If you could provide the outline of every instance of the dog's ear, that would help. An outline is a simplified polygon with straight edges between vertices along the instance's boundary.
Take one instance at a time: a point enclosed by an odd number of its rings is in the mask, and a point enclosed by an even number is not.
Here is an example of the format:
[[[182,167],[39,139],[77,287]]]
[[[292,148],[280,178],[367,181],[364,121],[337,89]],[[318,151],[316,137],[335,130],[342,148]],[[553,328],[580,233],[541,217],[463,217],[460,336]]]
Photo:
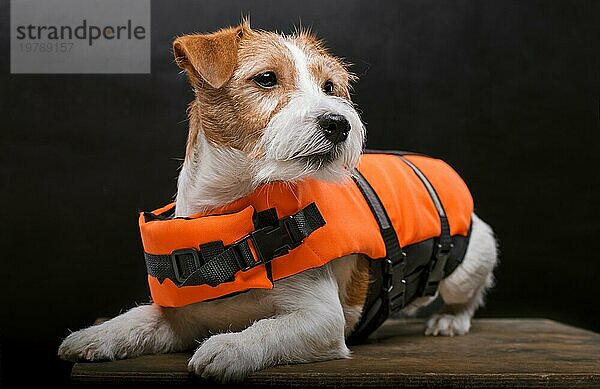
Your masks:
[[[241,25],[220,30],[210,34],[189,35],[178,37],[172,44],[176,64],[186,71],[192,83],[199,83],[203,80],[216,89],[220,88],[231,78],[237,64],[239,42],[244,34],[250,31],[249,23],[245,21]]]

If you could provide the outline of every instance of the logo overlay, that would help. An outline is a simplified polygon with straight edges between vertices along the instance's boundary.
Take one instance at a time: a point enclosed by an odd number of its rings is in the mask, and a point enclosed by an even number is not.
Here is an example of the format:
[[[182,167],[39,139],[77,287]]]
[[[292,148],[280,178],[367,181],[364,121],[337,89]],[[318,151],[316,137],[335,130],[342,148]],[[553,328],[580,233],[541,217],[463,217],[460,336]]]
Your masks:
[[[150,41],[150,0],[11,0],[11,73],[43,73],[47,74],[72,73],[150,73]]]

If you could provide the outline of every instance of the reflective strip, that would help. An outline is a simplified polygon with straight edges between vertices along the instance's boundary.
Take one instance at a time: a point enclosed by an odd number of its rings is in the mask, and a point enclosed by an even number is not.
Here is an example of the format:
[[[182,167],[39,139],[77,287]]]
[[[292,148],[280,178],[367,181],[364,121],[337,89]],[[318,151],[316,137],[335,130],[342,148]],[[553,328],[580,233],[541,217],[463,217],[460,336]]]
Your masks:
[[[401,160],[407,164],[411,168],[424,184],[430,196],[433,201],[438,213],[440,217],[446,217],[445,211],[443,207],[435,190],[429,181],[421,171],[410,161],[402,156],[399,156]]]

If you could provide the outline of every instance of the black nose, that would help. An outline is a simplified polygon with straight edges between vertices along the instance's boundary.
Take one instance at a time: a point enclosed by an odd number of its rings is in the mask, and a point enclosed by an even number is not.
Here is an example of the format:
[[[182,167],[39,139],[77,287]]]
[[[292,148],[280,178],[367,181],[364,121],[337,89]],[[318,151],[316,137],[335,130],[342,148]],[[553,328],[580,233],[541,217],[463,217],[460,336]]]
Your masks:
[[[341,143],[347,139],[350,129],[350,125],[348,121],[344,116],[337,114],[324,114],[318,118],[318,123],[322,130],[326,138],[330,141],[335,144]]]

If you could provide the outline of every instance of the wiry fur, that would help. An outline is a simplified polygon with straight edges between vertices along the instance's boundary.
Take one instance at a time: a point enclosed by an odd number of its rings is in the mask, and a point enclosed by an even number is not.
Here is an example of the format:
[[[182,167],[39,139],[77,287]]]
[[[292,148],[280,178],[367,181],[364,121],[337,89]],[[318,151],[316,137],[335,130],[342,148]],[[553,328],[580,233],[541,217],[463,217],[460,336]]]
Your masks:
[[[304,32],[291,36],[251,30],[248,21],[237,27],[221,30],[216,33],[178,38],[175,43],[176,62],[187,71],[196,96],[189,108],[190,130],[184,163],[179,176],[175,215],[184,216],[216,208],[250,193],[260,185],[275,180],[291,182],[310,176],[326,180],[343,180],[358,160],[364,140],[364,128],[349,98],[349,82],[352,78],[341,62],[328,54],[321,42]],[[305,362],[351,357],[344,339],[359,321],[369,281],[364,259],[357,255],[351,255],[277,282],[273,290],[252,290],[235,296],[178,308],[165,308],[152,304],[138,306],[111,320],[70,334],[59,347],[59,356],[69,360],[102,360],[187,350],[197,347],[189,363],[189,370],[199,375],[227,382],[241,380],[250,373],[276,364]],[[473,214],[473,227],[470,245],[463,263],[440,286],[440,294],[447,304],[443,312],[428,320],[426,334],[455,335],[467,333],[474,310],[482,304],[484,291],[493,283],[491,273],[496,261],[495,239],[489,227]],[[316,122],[318,115],[331,112],[342,115],[349,121],[351,129],[345,142],[333,146],[320,132]],[[264,71],[276,71],[279,83],[275,89],[260,89],[251,78]],[[322,85],[327,80],[334,82],[334,95],[323,94]],[[406,309],[413,311],[432,299],[421,299]],[[219,48],[205,54],[207,47]],[[238,62],[231,67],[232,57]]]

